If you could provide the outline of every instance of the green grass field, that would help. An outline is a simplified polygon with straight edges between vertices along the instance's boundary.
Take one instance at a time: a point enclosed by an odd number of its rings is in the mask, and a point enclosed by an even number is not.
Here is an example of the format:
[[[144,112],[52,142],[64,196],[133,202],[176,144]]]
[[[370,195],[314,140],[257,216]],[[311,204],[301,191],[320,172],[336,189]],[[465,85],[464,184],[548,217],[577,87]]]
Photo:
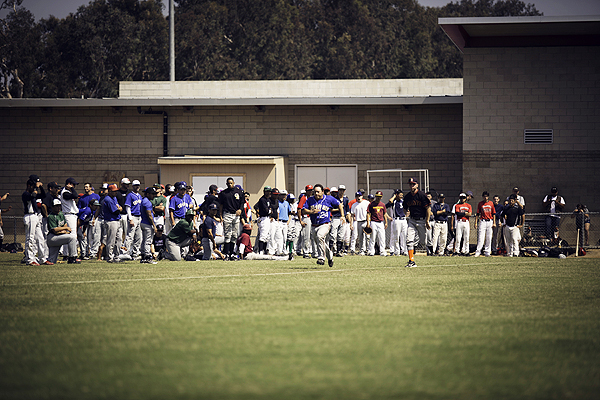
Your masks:
[[[0,316],[0,399],[88,398],[127,399],[248,399],[259,398],[286,399],[509,399],[598,398],[600,391],[600,259],[469,258],[417,257],[419,268],[405,269],[405,257],[348,257],[337,259],[333,268],[317,266],[313,260],[296,259],[292,262],[162,262],[155,266],[133,262],[118,264],[90,261],[77,266],[29,267],[19,263],[21,255],[0,254],[1,307]]]

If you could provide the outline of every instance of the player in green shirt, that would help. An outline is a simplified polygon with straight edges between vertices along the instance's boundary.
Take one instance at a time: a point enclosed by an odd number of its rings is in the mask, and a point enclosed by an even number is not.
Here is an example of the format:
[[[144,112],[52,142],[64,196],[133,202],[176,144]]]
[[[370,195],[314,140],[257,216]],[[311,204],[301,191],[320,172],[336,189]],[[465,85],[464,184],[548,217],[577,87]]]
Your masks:
[[[49,232],[47,236],[47,243],[49,250],[49,254],[48,261],[52,263],[56,263],[61,246],[65,245],[65,244],[69,246],[69,254],[77,254],[77,241],[76,236],[70,234],[71,230],[67,223],[64,215],[61,210],[61,199],[53,199],[52,213],[48,215],[48,226]],[[76,257],[68,257],[68,264],[80,264]]]

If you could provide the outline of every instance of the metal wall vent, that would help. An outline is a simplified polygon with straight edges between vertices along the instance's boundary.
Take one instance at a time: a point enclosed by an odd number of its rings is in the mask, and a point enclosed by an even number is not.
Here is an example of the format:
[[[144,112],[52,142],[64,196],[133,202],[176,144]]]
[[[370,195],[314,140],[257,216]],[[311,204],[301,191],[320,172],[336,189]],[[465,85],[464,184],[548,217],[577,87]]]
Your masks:
[[[553,144],[553,129],[524,129],[524,144]]]

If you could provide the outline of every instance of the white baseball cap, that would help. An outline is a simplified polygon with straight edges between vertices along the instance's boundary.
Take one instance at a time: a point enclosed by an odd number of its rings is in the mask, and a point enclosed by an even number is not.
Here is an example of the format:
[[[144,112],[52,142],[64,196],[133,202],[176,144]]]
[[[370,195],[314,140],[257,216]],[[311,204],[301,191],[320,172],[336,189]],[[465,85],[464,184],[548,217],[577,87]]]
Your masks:
[[[139,180],[134,180],[132,183],[132,185],[139,185],[141,184]]]
[[[281,189],[283,190],[280,190],[280,194],[287,195],[288,193],[285,189]]]
[[[345,190],[346,189],[345,185],[342,184],[338,186],[339,188],[339,190]]]
[[[125,177],[123,179],[122,177],[121,183],[124,184],[129,184],[131,183],[129,179],[130,178]]]
[[[338,188],[336,187],[332,187],[330,190],[330,192],[338,192]]]

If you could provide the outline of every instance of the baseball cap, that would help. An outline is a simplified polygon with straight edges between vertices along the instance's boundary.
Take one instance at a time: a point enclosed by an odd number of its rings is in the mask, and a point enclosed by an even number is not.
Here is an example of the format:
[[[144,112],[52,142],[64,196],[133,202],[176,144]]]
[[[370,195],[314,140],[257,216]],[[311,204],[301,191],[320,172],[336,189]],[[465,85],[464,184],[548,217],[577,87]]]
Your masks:
[[[67,177],[66,184],[72,183],[70,184],[77,185],[78,185],[78,183],[74,178],[70,177],[68,179]]]
[[[467,194],[469,196],[473,197],[473,192],[471,191],[467,191],[466,195]]]
[[[514,186],[512,190],[515,191],[519,191],[519,188],[515,186],[515,188]]]
[[[135,180],[132,182],[132,186],[133,184],[134,186],[137,185],[139,186],[141,184],[139,180]]]
[[[460,193],[459,196],[460,197],[464,197],[465,198],[468,196],[464,193]]]
[[[117,185],[116,184],[112,184],[108,186],[108,190],[111,191],[117,191],[118,189]]]
[[[175,185],[176,190],[186,189],[186,185],[184,183],[186,182],[177,182]]]
[[[155,189],[153,188],[155,187],[149,187],[145,189],[145,193],[148,194],[155,194],[157,193]]]
[[[164,225],[162,224],[157,224],[156,227],[157,231],[164,231]]]
[[[417,180],[413,178],[409,178],[408,183],[410,184],[414,183],[418,184],[418,181]]]
[[[324,190],[325,191],[331,191],[329,187],[325,187]]]
[[[383,195],[382,191],[377,191],[375,194],[375,196],[379,196],[377,197],[383,196]]]
[[[192,209],[188,209],[185,214],[186,217],[191,215],[192,216],[196,215],[195,214],[194,210]],[[213,202],[209,207],[209,209],[212,209],[213,204],[214,205],[216,206]]]
[[[313,186],[311,185],[306,185],[305,188],[306,191],[311,190],[313,190]]]
[[[358,191],[355,193],[355,197],[362,196],[362,192],[360,191]]]
[[[272,191],[272,188],[269,186],[265,186],[263,190],[263,191],[268,192]]]
[[[51,182],[49,182],[47,186],[49,189],[52,188],[57,188],[61,187],[56,183],[58,182],[53,181]]]
[[[128,179],[130,178],[125,177],[121,179],[121,183],[124,184],[129,184],[132,182]]]
[[[288,194],[286,190],[284,189],[283,188],[280,192],[280,194],[287,195]]]
[[[60,199],[54,199],[53,202],[53,206],[57,205],[61,205],[62,204]]]
[[[438,194],[438,198],[445,198],[445,195],[443,193],[439,193],[441,194]]]
[[[39,182],[40,180],[38,175],[33,174],[29,176],[29,180],[33,181],[34,182]]]
[[[235,187],[233,188],[239,189],[237,190],[243,191],[243,187],[241,185],[237,184],[233,186]]]
[[[103,183],[102,185],[102,189],[108,189],[109,185],[108,183]]]
[[[279,190],[276,188],[272,188],[271,193],[274,194],[279,194]]]
[[[373,194],[369,194],[368,197],[369,200],[374,200],[375,196]]]
[[[181,185],[185,187],[187,187],[187,183],[185,181],[181,181],[180,183],[179,181],[180,185]]]
[[[99,206],[100,206],[100,202],[97,199],[93,200],[90,204],[90,205]]]
[[[552,187],[551,192],[552,193],[557,193],[558,191],[557,187]]]
[[[247,223],[243,225],[242,229],[245,230],[252,230],[252,226],[249,224]]]
[[[337,187],[333,187],[329,190],[332,192],[338,192],[338,188]]]
[[[295,198],[294,194],[290,193],[291,194],[288,194],[287,198],[290,199],[295,199]]]
[[[489,192],[488,191],[484,191],[482,194],[482,196],[489,196]]]
[[[175,186],[170,186],[169,191],[170,193],[174,193],[175,191]]]
[[[209,194],[218,189],[218,186],[214,184],[211,184],[208,189],[208,192],[206,193],[210,193]]]
[[[216,203],[211,203],[208,208],[210,210],[214,210],[218,209],[218,207]],[[187,210],[190,211],[192,210]]]
[[[344,190],[346,189],[345,185],[342,184],[338,186],[339,190]]]

